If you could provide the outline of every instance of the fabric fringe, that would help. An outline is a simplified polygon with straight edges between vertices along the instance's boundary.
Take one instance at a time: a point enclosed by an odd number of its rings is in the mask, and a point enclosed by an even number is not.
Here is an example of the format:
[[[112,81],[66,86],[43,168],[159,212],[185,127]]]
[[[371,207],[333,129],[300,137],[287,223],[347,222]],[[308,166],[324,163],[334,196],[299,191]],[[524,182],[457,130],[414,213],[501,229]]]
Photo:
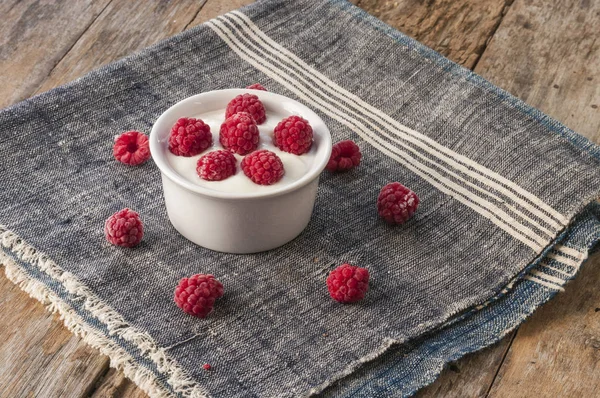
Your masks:
[[[0,244],[26,263],[34,265],[54,279],[61,283],[69,293],[83,300],[83,307],[107,327],[110,334],[114,334],[134,344],[142,353],[156,364],[158,370],[167,377],[167,381],[176,393],[188,398],[209,398],[208,393],[197,385],[173,360],[167,356],[164,348],[158,346],[149,334],[140,331],[126,322],[122,316],[106,304],[72,274],[62,269],[47,256],[39,252],[5,227],[0,224]],[[68,329],[80,336],[90,345],[98,349],[110,358],[112,366],[122,371],[150,396],[159,398],[174,396],[157,384],[156,379],[150,372],[136,364],[133,358],[114,343],[89,326],[76,314],[74,310],[41,283],[29,278],[10,257],[0,251],[0,262],[6,266],[5,273],[10,280],[17,284],[31,296],[44,304],[53,312],[58,312]]]

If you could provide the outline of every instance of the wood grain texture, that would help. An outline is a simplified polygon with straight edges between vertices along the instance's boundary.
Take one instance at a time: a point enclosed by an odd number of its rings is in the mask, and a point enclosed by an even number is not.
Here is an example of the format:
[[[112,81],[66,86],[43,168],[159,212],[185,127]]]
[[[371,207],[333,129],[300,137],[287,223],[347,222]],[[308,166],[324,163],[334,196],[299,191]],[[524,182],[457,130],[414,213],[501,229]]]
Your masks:
[[[109,368],[109,360],[87,345],[79,338],[71,334],[57,317],[48,313],[41,304],[27,295],[0,273],[0,342],[0,398],[29,397],[40,397],[51,398],[84,396],[93,390],[96,380]]]
[[[206,1],[190,0],[167,1],[123,0],[113,0],[104,11],[94,22],[68,53],[56,66],[50,75],[38,89],[37,93],[46,91],[59,85],[71,81],[96,68],[133,53],[185,29],[196,16]]]
[[[254,0],[209,0],[205,5],[191,24],[193,26],[200,24],[218,16],[228,12],[239,8],[254,2]]]
[[[1,2],[0,13],[2,20],[0,27],[0,108],[29,97],[107,5],[110,0],[83,0],[75,2],[65,0],[57,1],[13,1]]]
[[[591,139],[600,142],[600,2],[587,0],[517,0],[511,7],[477,66],[475,71],[501,87]]]
[[[133,382],[128,379],[120,372],[112,368],[110,368],[108,372],[99,380],[93,393],[89,398],[147,398],[147,395],[136,386]]]
[[[446,0],[359,0],[358,5],[366,11],[424,44],[434,49],[454,61],[468,68],[473,68],[485,48],[487,41],[493,34],[502,19],[505,9],[513,0],[488,0],[484,1]]]

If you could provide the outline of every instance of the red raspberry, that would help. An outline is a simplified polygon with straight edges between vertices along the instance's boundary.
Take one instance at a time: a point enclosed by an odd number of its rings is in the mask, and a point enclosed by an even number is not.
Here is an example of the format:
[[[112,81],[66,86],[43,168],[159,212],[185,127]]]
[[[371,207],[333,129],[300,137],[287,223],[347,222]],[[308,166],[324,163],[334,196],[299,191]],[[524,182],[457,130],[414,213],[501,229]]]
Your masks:
[[[105,221],[104,232],[107,240],[112,244],[124,247],[134,247],[141,242],[143,235],[143,224],[138,213],[127,208],[125,208],[115,213]]]
[[[332,153],[326,168],[332,172],[349,170],[359,165],[362,155],[357,144],[350,140],[346,140],[336,143],[332,148]]]
[[[233,115],[240,112],[245,112],[250,114],[257,124],[262,124],[266,120],[265,109],[262,103],[256,95],[247,93],[236,96],[233,100],[231,100],[227,105],[225,117],[228,118]]]
[[[284,174],[284,167],[280,158],[273,152],[266,150],[258,150],[247,155],[241,162],[241,167],[245,175],[249,177],[254,183],[261,185],[272,185],[281,179]]]
[[[204,371],[205,370],[209,370],[211,369],[211,365],[207,363],[206,362],[203,366]]]
[[[193,316],[204,318],[212,311],[215,300],[223,296],[223,286],[213,275],[197,274],[187,278],[182,278],[175,290],[174,296],[174,300],[178,306],[185,312]]]
[[[301,155],[309,151],[312,145],[313,135],[313,131],[308,121],[299,116],[289,116],[278,123],[274,129],[273,144],[285,152]]]
[[[228,117],[221,126],[219,140],[223,147],[233,152],[241,155],[245,155],[253,151],[258,147],[259,139],[259,130],[253,118],[248,113],[240,112]]]
[[[335,300],[342,303],[351,303],[356,302],[364,298],[365,294],[368,290],[369,272],[366,268],[362,268],[346,264],[342,264],[330,273],[326,281],[327,286],[331,297]]]
[[[194,156],[202,152],[212,145],[213,139],[209,126],[199,119],[191,118],[181,118],[173,125],[169,138],[169,149],[174,155],[189,157]]]
[[[398,182],[393,182],[383,187],[380,192],[377,201],[378,214],[389,223],[396,224],[402,224],[411,218],[417,209],[419,202],[418,196],[412,191]]]
[[[115,138],[115,142],[113,148],[113,154],[116,159],[122,163],[129,165],[138,165],[143,163],[150,158],[149,143],[148,137],[143,133],[136,131],[128,131]]]
[[[269,91],[259,83],[256,83],[246,87],[246,89],[252,89],[256,90]]]
[[[236,158],[229,150],[216,150],[202,156],[198,161],[196,170],[200,178],[210,181],[221,181],[235,174],[236,166]]]

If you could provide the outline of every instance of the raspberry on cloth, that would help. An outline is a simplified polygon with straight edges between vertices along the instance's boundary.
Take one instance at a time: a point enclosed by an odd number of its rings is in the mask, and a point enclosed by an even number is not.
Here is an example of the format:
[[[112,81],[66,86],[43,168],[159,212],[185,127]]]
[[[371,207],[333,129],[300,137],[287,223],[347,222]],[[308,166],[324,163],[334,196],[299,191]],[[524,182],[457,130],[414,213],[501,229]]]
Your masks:
[[[125,208],[115,213],[105,221],[104,232],[107,240],[114,245],[125,247],[133,247],[137,245],[141,242],[144,232],[143,224],[138,213],[132,210]]]
[[[148,160],[150,156],[148,137],[144,134],[137,131],[130,131],[122,134],[116,138],[113,148],[113,154],[116,159],[122,163],[133,166],[141,164]]]
[[[248,89],[252,89],[256,90],[267,91],[267,89],[259,83],[256,83],[246,87]]]
[[[402,224],[409,220],[415,213],[419,204],[419,198],[415,193],[403,185],[397,182],[393,182],[388,184],[381,189],[377,199],[377,207],[379,215],[387,222],[393,224]]]
[[[358,267],[347,264],[342,264],[330,273],[326,281],[327,287],[332,298],[337,301],[343,303],[353,303],[362,300],[368,290],[369,276],[369,271],[365,268]]]
[[[215,300],[223,296],[224,292],[223,286],[213,275],[197,274],[187,278],[182,278],[175,290],[174,299],[178,307],[188,314],[200,318],[205,318],[214,308]]]
[[[360,150],[357,144],[350,140],[343,140],[333,145],[330,159],[326,167],[331,172],[346,171],[358,166],[362,157]]]

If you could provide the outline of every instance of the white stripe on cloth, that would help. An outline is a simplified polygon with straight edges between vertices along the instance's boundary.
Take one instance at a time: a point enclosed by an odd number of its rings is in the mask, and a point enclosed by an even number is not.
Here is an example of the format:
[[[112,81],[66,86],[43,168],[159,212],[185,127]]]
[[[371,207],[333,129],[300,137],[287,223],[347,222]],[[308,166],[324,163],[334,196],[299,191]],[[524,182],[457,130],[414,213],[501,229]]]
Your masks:
[[[293,68],[315,82],[330,95],[334,96],[352,106],[359,112],[366,115],[404,140],[415,145],[431,155],[469,176],[497,190],[524,208],[556,230],[560,229],[568,222],[567,218],[537,197],[511,181],[477,163],[465,156],[457,153],[426,136],[401,124],[391,117],[335,83],[288,50],[273,40],[263,32],[245,15],[237,10],[225,15],[222,19],[226,21],[227,17],[238,23],[244,33],[250,37],[264,49],[280,60],[288,64],[287,68]],[[521,197],[514,194],[518,193]]]
[[[547,287],[555,290],[564,291],[565,289],[561,286],[554,284],[530,275],[527,275],[523,278],[525,279]]]
[[[560,285],[564,284],[565,282],[563,279],[547,274],[537,270],[532,270],[530,274],[532,275]]]
[[[242,43],[238,37],[219,20],[212,20],[206,23],[231,49],[243,59],[275,80],[294,91],[298,96],[354,131],[375,147],[425,179],[435,187],[448,194],[487,218],[503,230],[536,251],[540,251],[549,239],[540,236],[532,230],[508,215],[503,210],[444,177],[434,170],[422,164],[407,154],[376,136],[360,122],[350,114],[345,112],[343,106],[337,107],[319,98],[317,94],[324,95],[315,88],[309,88],[291,77],[290,75],[266,60],[272,57],[267,54],[258,54]]]
[[[548,259],[551,259],[557,261],[570,266],[575,267],[577,268],[581,262],[581,260],[574,260],[561,254],[553,253],[551,253],[547,255]]]
[[[564,275],[568,278],[572,278],[577,272],[583,262],[587,257],[587,253],[559,244],[552,249],[560,253],[566,253],[570,256],[578,258],[578,260],[576,261],[562,255],[558,255],[551,253],[545,258],[542,260],[541,265],[546,268],[558,273]],[[561,287],[566,283],[566,280],[560,278],[546,273],[541,270],[531,270],[525,278],[529,280],[557,290],[565,290]],[[551,258],[557,262],[567,266],[574,267],[573,272],[568,272],[549,265],[549,259]]]
[[[587,255],[587,253],[582,253],[575,249],[565,246],[561,246],[561,248],[557,250],[565,254],[575,258],[579,260],[584,260]]]
[[[221,21],[223,21],[233,30],[223,27],[228,31],[238,35],[239,39],[247,44],[242,44],[245,50],[252,52],[256,51],[260,52],[259,57],[263,59],[270,58],[279,69],[279,70],[286,74],[288,78],[293,79],[290,74],[294,75],[327,101],[336,108],[341,109],[347,108],[347,106],[332,98],[329,94],[319,90],[327,87],[320,84],[314,85],[306,79],[314,80],[295,70],[293,70],[281,63],[281,59],[276,58],[278,54],[269,52],[259,45],[250,41],[249,37],[240,33],[236,26],[224,16],[217,18]],[[434,167],[438,168],[442,172],[460,181],[461,184],[468,186],[490,197],[501,204],[506,202],[488,191],[474,184],[425,156],[413,148],[383,131],[369,119],[365,117],[360,109],[350,110],[352,116],[357,118],[368,124],[373,129],[389,140],[401,146],[423,160],[430,163]],[[507,206],[507,209],[531,224],[548,236],[542,239],[544,242],[555,235],[556,229],[551,230],[531,218],[513,206]],[[394,145],[390,146],[403,154],[408,154]]]
[[[552,266],[550,265],[549,264],[547,259],[544,259],[541,264],[544,267],[560,274],[564,275],[568,277],[572,277],[575,273],[576,272],[571,273]]]

